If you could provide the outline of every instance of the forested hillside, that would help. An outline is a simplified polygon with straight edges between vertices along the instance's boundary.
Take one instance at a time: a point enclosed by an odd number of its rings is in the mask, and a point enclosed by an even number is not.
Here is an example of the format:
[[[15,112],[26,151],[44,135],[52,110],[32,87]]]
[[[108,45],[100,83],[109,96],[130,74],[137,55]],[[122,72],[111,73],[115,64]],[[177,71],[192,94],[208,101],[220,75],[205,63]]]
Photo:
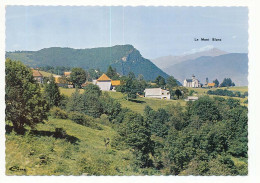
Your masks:
[[[119,87],[116,92],[102,92],[97,85],[89,84],[82,89],[67,89],[67,96],[64,90],[60,90],[51,75],[49,81],[42,84],[37,83],[33,77],[31,69],[20,62],[7,59],[5,64],[6,68],[6,127],[6,174],[11,175],[248,175],[248,109],[246,105],[233,97],[224,96],[216,97],[211,95],[207,97],[206,90],[200,92],[175,85],[172,90],[173,95],[172,102],[159,99],[142,98],[138,93],[145,81],[134,78],[132,73],[126,77],[124,84]],[[199,95],[199,100],[186,102],[182,99],[189,93]]]
[[[116,69],[119,74],[123,75],[127,75],[131,70],[137,76],[140,74],[142,74],[146,80],[154,80],[159,74],[165,78],[169,76],[153,64],[150,60],[143,58],[139,51],[131,45],[118,45],[118,46],[98,48],[86,49],[58,48],[60,47],[47,48],[37,51],[25,51],[7,52],[5,57],[15,60],[19,60],[23,62],[23,63],[32,67],[49,66],[79,67],[80,67],[86,70],[91,69],[99,69],[104,72],[106,71],[109,65]]]

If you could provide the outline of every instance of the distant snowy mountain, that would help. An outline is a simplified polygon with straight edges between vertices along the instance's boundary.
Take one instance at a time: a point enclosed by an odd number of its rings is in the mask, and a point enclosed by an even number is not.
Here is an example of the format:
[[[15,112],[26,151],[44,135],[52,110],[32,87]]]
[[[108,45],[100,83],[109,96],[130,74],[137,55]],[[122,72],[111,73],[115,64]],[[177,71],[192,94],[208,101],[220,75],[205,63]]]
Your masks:
[[[181,55],[177,56],[170,55],[168,56],[161,57],[154,59],[151,60],[154,64],[162,70],[174,65],[188,60],[192,60],[198,58],[202,56],[211,56],[211,57],[223,55],[228,53],[219,49],[215,48],[211,46],[207,46],[197,49],[193,49]]]

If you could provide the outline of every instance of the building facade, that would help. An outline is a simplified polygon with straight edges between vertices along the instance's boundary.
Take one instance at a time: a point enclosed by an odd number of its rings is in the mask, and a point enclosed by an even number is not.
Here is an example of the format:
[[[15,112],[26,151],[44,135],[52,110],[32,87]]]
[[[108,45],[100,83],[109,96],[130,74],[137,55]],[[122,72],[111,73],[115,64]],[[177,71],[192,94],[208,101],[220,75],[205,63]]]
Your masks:
[[[170,92],[166,90],[159,88],[147,88],[143,91],[145,92],[145,97],[152,98],[166,99],[170,99]]]
[[[183,85],[184,87],[188,87],[197,88],[201,87],[201,85],[198,79],[196,79],[194,75],[192,75],[192,79],[185,79]]]
[[[111,80],[106,74],[102,74],[102,76],[100,76],[97,80],[93,80],[93,84],[97,85],[102,91],[115,91],[115,87],[120,85],[120,80]]]

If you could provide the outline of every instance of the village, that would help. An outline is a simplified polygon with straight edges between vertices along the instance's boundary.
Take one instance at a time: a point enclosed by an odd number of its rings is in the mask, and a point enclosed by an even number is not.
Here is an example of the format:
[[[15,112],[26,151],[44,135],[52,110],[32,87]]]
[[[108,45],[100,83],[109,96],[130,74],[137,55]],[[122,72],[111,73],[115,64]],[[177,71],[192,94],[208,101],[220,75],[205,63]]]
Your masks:
[[[80,86],[83,88],[89,84],[93,84],[98,86],[99,87],[101,91],[107,91],[116,92],[116,87],[121,86],[122,82],[119,77],[117,80],[113,80],[109,78],[104,72],[100,77],[91,81],[86,81]],[[171,98],[171,93],[168,88],[168,91],[165,86],[161,87],[156,87],[156,83],[152,82],[151,83],[152,87],[143,89],[143,95],[138,95],[141,97],[152,98],[169,100],[173,98]],[[220,87],[219,81],[217,79],[210,83],[207,77],[205,84],[203,84],[196,78],[194,74],[193,74],[191,79],[185,79],[183,82],[183,87],[196,89],[197,88],[207,89]],[[50,74],[49,72],[48,76],[52,75],[55,79],[55,83],[60,87],[65,88],[74,88],[74,87],[72,83],[69,79],[70,77],[71,71],[66,71],[62,75]],[[43,84],[44,80],[47,76],[42,74],[43,71],[40,71],[38,68],[34,69],[32,67],[33,75],[33,76],[38,83]],[[185,101],[193,101],[198,100],[199,97],[195,95],[191,96],[186,96]],[[184,95],[183,90],[181,94],[182,95]]]

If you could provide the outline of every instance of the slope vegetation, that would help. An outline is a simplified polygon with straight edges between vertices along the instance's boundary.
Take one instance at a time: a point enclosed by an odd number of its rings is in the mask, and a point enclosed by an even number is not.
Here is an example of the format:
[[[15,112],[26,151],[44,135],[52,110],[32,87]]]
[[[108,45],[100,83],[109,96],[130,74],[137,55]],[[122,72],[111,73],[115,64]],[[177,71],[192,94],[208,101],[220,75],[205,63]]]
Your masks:
[[[137,77],[140,74],[142,74],[146,80],[154,80],[159,74],[165,78],[169,76],[150,61],[150,60],[143,58],[139,51],[131,45],[116,45],[118,46],[109,47],[86,49],[61,48],[59,47],[47,48],[37,51],[27,51],[7,52],[5,56],[11,59],[19,60],[28,65],[32,67],[41,66],[55,66],[76,67],[80,67],[87,70],[91,68],[98,69],[104,72],[106,72],[109,65],[110,65],[118,70],[116,71],[122,75],[127,75],[130,71],[134,72]]]

